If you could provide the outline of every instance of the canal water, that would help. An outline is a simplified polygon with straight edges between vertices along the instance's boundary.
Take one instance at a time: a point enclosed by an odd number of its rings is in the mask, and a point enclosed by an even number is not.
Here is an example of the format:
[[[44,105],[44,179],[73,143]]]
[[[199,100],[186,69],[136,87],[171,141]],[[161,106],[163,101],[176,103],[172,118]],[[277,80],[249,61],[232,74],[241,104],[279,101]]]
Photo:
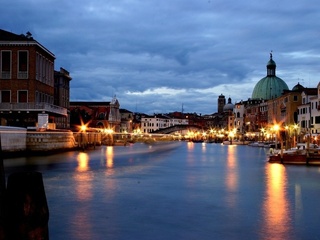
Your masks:
[[[6,159],[4,163],[6,175],[18,171],[38,171],[42,173],[50,212],[49,227],[50,239],[86,240],[91,239],[133,240],[181,239],[185,240],[240,239],[305,239],[320,239],[320,167],[315,167],[274,164],[267,163],[267,149],[257,147],[185,142],[170,142],[172,143],[149,145],[137,143],[129,146],[108,147],[104,146],[82,152],[77,151],[43,157]]]

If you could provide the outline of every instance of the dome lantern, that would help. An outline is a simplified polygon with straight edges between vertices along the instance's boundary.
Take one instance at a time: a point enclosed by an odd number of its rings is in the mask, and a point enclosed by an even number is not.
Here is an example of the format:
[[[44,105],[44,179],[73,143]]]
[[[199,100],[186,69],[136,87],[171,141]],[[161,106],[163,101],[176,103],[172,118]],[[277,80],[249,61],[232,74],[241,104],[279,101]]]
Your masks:
[[[272,51],[270,54],[270,59],[267,64],[267,76],[276,76],[276,64],[272,58]]]

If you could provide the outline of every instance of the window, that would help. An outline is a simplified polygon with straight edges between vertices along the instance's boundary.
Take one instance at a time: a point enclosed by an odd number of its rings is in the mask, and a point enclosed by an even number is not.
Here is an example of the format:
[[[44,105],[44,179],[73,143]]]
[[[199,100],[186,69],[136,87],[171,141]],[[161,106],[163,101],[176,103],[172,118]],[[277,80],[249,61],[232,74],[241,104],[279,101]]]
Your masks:
[[[21,79],[27,79],[28,77],[28,52],[26,51],[18,51],[18,78]]]
[[[0,58],[1,66],[1,78],[4,79],[11,79],[11,51],[1,51],[1,60]]]
[[[28,92],[25,90],[19,90],[18,93],[18,102],[23,103],[29,102],[28,101]]]
[[[98,119],[102,120],[106,117],[104,117],[105,115],[102,111],[100,114],[99,112]]]
[[[298,96],[294,95],[296,96],[293,96],[293,101],[298,101]]]
[[[11,97],[10,90],[2,90],[1,93],[1,102],[4,103],[10,103],[11,101]]]

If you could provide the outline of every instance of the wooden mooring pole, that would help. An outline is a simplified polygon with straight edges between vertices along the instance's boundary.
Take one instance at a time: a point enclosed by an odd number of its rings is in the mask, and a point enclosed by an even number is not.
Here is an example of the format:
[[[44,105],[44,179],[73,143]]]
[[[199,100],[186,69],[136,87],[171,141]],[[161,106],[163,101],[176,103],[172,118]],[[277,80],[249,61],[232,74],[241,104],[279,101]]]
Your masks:
[[[11,174],[8,178],[6,197],[7,198],[6,207],[7,211],[6,220],[8,224],[6,229],[8,234],[8,239],[13,240],[13,239],[40,240],[49,240],[49,234],[48,224],[49,218],[49,212],[41,173],[37,172],[19,172]]]
[[[49,240],[49,229],[48,229],[49,213],[42,176],[42,174],[38,172],[21,172],[13,173],[8,177],[7,186],[6,188],[6,182],[3,159],[3,153],[1,143],[1,132],[0,135],[0,240]]]
[[[6,224],[5,217],[5,203],[6,195],[5,197],[6,189],[5,175],[4,168],[3,157],[1,141],[1,132],[0,134],[0,239],[6,239],[5,236],[5,222]]]

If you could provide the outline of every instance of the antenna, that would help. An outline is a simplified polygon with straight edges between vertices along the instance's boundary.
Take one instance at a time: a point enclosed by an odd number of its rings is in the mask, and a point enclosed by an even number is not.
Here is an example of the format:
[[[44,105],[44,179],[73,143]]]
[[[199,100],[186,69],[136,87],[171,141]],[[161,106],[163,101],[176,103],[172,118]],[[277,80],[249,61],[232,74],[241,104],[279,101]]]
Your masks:
[[[183,102],[182,105],[181,113],[185,112],[184,111]]]

